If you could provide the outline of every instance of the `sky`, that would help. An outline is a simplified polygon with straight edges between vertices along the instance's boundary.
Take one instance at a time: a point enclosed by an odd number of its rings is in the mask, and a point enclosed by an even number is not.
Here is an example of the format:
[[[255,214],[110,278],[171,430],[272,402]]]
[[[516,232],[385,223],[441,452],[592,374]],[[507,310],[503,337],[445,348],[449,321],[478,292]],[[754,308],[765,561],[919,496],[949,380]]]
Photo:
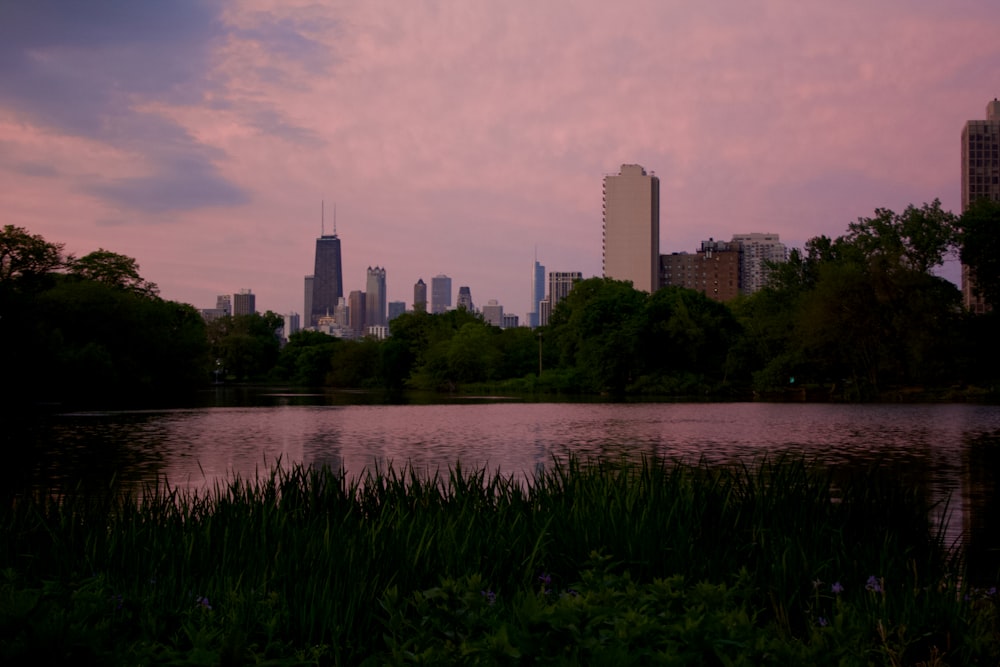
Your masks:
[[[776,233],[792,248],[818,235],[840,236],[856,218],[940,199],[945,209],[960,211],[960,132],[966,120],[985,119],[985,105],[1000,93],[1000,4],[991,0],[844,0],[836,3],[807,0],[545,0],[368,0],[364,2],[276,0],[136,2],[132,0],[0,0],[0,224],[20,226],[80,256],[101,248],[133,257],[164,298],[210,309],[218,295],[252,289],[259,311],[303,312],[303,276],[312,273],[316,237],[335,228],[342,244],[345,291],[364,290],[367,266],[386,268],[388,300],[412,302],[415,281],[446,273],[454,288],[469,286],[477,307],[492,299],[525,319],[535,257],[549,270],[601,275],[601,182],[624,163],[640,164],[660,177],[662,252],[695,251],[702,240],[752,232]]]

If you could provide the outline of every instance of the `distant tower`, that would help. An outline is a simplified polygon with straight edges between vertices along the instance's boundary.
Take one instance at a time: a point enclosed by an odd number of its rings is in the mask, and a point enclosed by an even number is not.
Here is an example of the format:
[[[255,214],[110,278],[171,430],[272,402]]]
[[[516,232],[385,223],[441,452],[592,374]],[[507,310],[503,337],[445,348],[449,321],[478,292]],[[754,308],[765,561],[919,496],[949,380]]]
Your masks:
[[[659,289],[659,238],[660,216],[659,180],[656,176],[647,174],[641,165],[623,164],[618,175],[607,175],[604,180],[603,276],[610,278],[630,281],[636,289],[651,293]]]
[[[241,289],[239,293],[233,295],[233,315],[252,315],[256,313],[255,302],[255,296],[250,289]]]
[[[297,333],[300,329],[300,314],[293,312],[291,312],[283,316],[283,336],[286,342],[290,339],[291,335]]]
[[[533,328],[539,326],[539,304],[545,297],[545,267],[535,259],[531,287],[531,308],[528,314],[529,326]]]
[[[340,297],[333,314],[335,323],[342,329],[348,329],[350,324],[349,313],[349,306],[345,297]]]
[[[482,310],[484,321],[494,326],[502,327],[504,319],[503,306],[499,304],[497,300],[491,298]]]
[[[450,309],[452,304],[451,287],[451,278],[445,275],[441,274],[432,278],[431,289],[432,294],[431,297],[432,313],[443,313]]]
[[[470,313],[474,312],[474,306],[471,295],[471,289],[467,286],[460,286],[458,292],[456,307],[460,308],[464,308]]]
[[[366,294],[358,289],[350,292],[348,299],[348,312],[350,323],[349,325],[355,338],[360,338],[364,336],[366,325]]]
[[[1000,162],[997,157],[1000,152],[1000,100],[995,99],[986,106],[986,120],[968,120],[963,129],[961,139],[961,210],[964,214],[968,207],[978,199],[985,198],[1000,202]],[[988,310],[985,300],[975,294],[974,281],[967,266],[962,265],[962,286],[963,304],[965,308],[974,313],[982,313]]]
[[[740,259],[740,292],[747,295],[755,293],[766,286],[769,274],[768,263],[781,263],[787,261],[788,255],[786,246],[780,242],[778,234],[772,233],[733,234],[732,243],[739,245],[741,254]]]
[[[390,301],[388,304],[388,313],[387,320],[390,322],[397,317],[405,313],[405,302],[401,301]]]
[[[228,294],[217,296],[216,309],[222,311],[222,316],[232,316],[232,297]]]
[[[421,277],[414,285],[414,296],[413,300],[414,312],[427,312],[427,287]]]
[[[341,249],[341,243],[337,234],[335,221],[332,235],[325,235],[325,229],[316,242],[311,309],[308,312],[310,326],[316,326],[319,317],[334,313],[338,299],[343,296],[343,287]]]
[[[311,320],[313,293],[314,276],[310,275],[304,276],[304,307],[303,312],[305,315],[305,326],[307,327],[312,326]]]
[[[574,284],[582,279],[582,272],[549,272],[549,293],[548,297],[550,312],[555,309],[556,305],[569,294],[572,289]]]
[[[387,304],[386,289],[386,270],[377,266],[373,268],[368,266],[367,272],[366,295],[366,326],[386,326],[386,308]]]

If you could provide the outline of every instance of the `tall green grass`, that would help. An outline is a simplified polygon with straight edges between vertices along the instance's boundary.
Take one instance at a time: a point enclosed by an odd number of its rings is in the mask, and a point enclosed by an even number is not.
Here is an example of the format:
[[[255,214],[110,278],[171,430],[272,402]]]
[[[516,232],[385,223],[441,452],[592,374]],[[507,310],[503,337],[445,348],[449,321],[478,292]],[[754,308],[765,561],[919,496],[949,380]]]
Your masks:
[[[817,624],[854,613],[862,644],[888,658],[893,645],[901,660],[931,657],[931,649],[964,658],[999,657],[993,598],[957,589],[962,580],[961,553],[950,552],[920,495],[876,469],[844,479],[797,459],[766,460],[734,468],[645,459],[639,463],[603,460],[556,463],[530,480],[456,467],[442,475],[424,475],[409,467],[376,469],[353,481],[329,468],[276,467],[259,479],[234,479],[205,493],[182,493],[162,483],[140,494],[25,493],[2,509],[4,585],[0,603],[0,659],[49,652],[61,657],[98,656],[101,660],[260,661],[355,664],[367,658],[403,663],[417,655],[398,651],[400,633],[432,633],[419,601],[446,582],[466,581],[465,603],[489,592],[494,628],[525,628],[528,607],[567,605],[559,595],[599,580],[655,587],[667,580],[684,595],[699,595],[697,585],[739,586],[738,610],[753,628],[790,646],[818,646]],[[864,587],[872,576],[879,596]]]

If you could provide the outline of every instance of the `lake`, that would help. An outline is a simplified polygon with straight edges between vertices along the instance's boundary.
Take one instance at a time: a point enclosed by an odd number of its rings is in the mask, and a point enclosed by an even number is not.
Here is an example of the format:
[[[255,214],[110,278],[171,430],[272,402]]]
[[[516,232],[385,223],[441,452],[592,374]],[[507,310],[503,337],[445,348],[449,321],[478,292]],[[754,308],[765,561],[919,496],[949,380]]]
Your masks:
[[[25,440],[5,475],[38,488],[72,484],[137,488],[161,478],[182,489],[207,489],[235,474],[251,477],[280,459],[284,463],[327,464],[354,477],[373,466],[410,464],[422,474],[444,471],[459,461],[465,469],[482,468],[528,478],[539,469],[570,456],[638,457],[648,455],[714,464],[748,462],[780,454],[802,455],[841,472],[877,464],[923,489],[939,506],[936,518],[948,521],[948,541],[963,540],[986,566],[1000,562],[1000,503],[996,487],[1000,470],[1000,406],[954,404],[663,403],[527,402],[490,397],[431,404],[379,405],[364,394],[222,389],[204,395],[199,405],[180,409],[54,413],[19,436]]]

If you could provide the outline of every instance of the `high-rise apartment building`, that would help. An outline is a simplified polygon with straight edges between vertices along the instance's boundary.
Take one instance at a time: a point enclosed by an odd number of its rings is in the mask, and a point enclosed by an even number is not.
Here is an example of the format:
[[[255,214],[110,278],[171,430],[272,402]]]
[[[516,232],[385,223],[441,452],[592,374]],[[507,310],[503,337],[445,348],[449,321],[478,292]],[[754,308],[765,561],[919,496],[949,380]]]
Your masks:
[[[467,286],[460,286],[458,292],[456,304],[456,308],[463,308],[470,313],[474,312],[474,306],[471,295],[471,289]]]
[[[743,294],[753,294],[766,286],[769,276],[768,264],[784,262],[788,260],[788,252],[786,246],[780,242],[778,234],[768,233],[750,233],[746,234],[733,234],[732,243],[738,244],[741,250],[740,281],[740,289]]]
[[[966,122],[961,135],[961,210],[963,214],[972,203],[979,199],[984,198],[1000,201],[1000,100],[995,99],[986,106],[986,120],[971,120]],[[974,279],[967,266],[962,265],[962,286],[963,304],[970,312],[981,313],[988,309],[984,300],[975,294]]]
[[[233,295],[233,315],[251,315],[256,313],[255,302],[255,296],[250,289],[241,289],[239,293]]]
[[[436,314],[445,312],[450,309],[452,305],[451,282],[451,278],[445,275],[441,274],[432,278],[431,287],[431,312]]]
[[[414,285],[414,296],[413,300],[414,312],[427,312],[427,287],[421,277]]]
[[[366,299],[366,326],[385,326],[387,322],[386,315],[387,300],[386,289],[386,270],[377,266],[367,268]]]
[[[217,296],[216,309],[222,311],[222,316],[230,316],[232,313],[232,297],[228,294]]]
[[[648,174],[641,165],[623,164],[618,174],[605,176],[603,190],[603,275],[608,278],[631,281],[636,289],[651,293],[659,289],[659,237],[660,215],[659,180],[655,175]]]
[[[574,284],[582,279],[582,272],[549,272],[549,290],[548,299],[550,311],[555,309],[558,303],[569,294],[572,289]]]
[[[323,234],[316,241],[315,257],[312,294],[312,301],[309,313],[310,326],[315,326],[319,317],[328,314],[332,315],[336,307],[338,299],[343,296],[343,284],[340,240],[335,231],[332,235]]]
[[[528,314],[529,326],[533,328],[539,326],[539,304],[545,297],[545,267],[539,263],[536,258],[534,265],[532,276],[530,310]]]

